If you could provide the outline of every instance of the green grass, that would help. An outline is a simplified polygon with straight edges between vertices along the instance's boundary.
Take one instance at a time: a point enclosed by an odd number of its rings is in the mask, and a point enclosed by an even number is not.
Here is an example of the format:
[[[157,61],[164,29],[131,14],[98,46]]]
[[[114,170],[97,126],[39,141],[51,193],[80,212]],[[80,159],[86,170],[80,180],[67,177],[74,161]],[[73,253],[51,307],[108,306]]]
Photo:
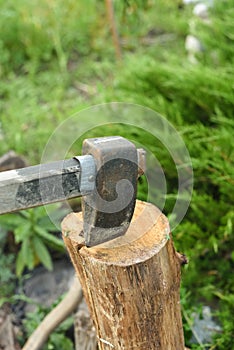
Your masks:
[[[229,0],[218,2],[211,11],[211,20],[214,26],[197,21],[194,31],[203,41],[205,49],[198,57],[198,64],[192,66],[187,60],[183,41],[189,31],[188,20],[193,12],[191,7],[180,8],[179,4],[170,0],[144,2],[116,2],[116,18],[122,44],[123,56],[122,62],[116,62],[103,3],[94,1],[52,1],[32,2],[25,0],[19,4],[13,1],[0,1],[0,22],[2,30],[0,34],[0,98],[0,155],[11,149],[26,157],[30,164],[39,163],[49,138],[62,122],[79,111],[96,104],[115,101],[137,104],[151,108],[166,117],[175,127],[183,138],[192,160],[194,175],[194,191],[189,209],[184,219],[173,233],[176,248],[187,255],[190,262],[183,272],[182,285],[182,301],[186,342],[189,346],[191,331],[189,319],[193,309],[200,310],[200,305],[211,305],[223,330],[208,348],[221,350],[232,349],[234,329],[232,320],[233,310],[234,279],[233,274],[234,262],[233,239],[234,157],[233,124],[234,99],[233,42],[234,38],[233,17],[233,2]],[[100,126],[88,131],[66,151],[71,156],[80,152],[81,138],[86,137],[120,134],[144,145],[158,158],[166,176],[168,191],[164,211],[169,217],[173,207],[177,190],[177,175],[175,165],[168,151],[152,135],[138,128],[137,118],[142,118],[141,113],[131,118],[136,121],[134,127],[126,127],[123,123],[131,109],[127,105],[117,125]],[[78,133],[91,123],[89,111],[80,113],[77,119],[79,123],[73,129]],[[147,183],[143,182],[139,190],[139,198],[146,198]],[[151,200],[159,204],[156,190]],[[13,259],[11,254],[6,260],[8,266]],[[200,345],[193,345],[193,349],[205,349]],[[67,135],[62,135],[61,143],[67,140]],[[5,287],[8,273],[3,276]],[[10,272],[8,280],[15,280]]]

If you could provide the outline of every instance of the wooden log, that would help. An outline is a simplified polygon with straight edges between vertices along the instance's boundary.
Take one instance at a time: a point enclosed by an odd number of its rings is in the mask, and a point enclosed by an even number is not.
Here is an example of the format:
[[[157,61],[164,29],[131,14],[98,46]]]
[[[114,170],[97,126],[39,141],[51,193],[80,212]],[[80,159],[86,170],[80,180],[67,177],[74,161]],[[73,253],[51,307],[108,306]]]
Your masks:
[[[136,349],[141,350],[180,350],[184,349],[184,341],[180,305],[180,275],[181,261],[175,251],[171,237],[168,221],[164,215],[153,205],[145,202],[137,201],[136,207],[132,222],[126,234],[111,241],[89,248],[85,247],[82,235],[82,214],[69,214],[62,223],[62,228],[64,240],[72,261],[80,280],[86,300],[90,310],[96,328],[99,350],[109,349],[126,350]]]

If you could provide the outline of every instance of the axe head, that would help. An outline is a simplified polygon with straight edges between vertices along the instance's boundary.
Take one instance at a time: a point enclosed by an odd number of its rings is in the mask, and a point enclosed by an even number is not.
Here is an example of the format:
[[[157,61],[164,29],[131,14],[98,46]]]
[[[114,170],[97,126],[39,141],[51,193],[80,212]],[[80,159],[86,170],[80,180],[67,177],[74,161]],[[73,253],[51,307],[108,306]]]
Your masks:
[[[91,155],[95,159],[96,165],[96,178],[90,178],[89,181],[94,181],[94,191],[90,194],[82,197],[82,206],[84,225],[83,229],[84,233],[85,242],[87,246],[93,246],[123,235],[128,228],[134,211],[137,191],[138,165],[138,153],[134,144],[120,136],[112,136],[110,137],[96,138],[84,140],[82,150],[84,155]]]

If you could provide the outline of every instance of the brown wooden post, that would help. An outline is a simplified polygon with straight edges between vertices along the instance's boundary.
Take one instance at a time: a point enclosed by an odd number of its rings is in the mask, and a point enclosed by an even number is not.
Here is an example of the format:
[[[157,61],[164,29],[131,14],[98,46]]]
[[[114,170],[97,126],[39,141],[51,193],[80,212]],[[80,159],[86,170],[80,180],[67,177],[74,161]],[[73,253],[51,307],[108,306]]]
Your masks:
[[[184,349],[184,341],[181,316],[180,301],[180,275],[181,261],[174,248],[167,218],[153,205],[145,202],[137,201],[133,220],[126,234],[109,242],[90,248],[85,247],[82,236],[82,214],[69,214],[62,223],[62,230],[65,243],[81,283],[86,301],[88,305],[96,328],[99,349],[134,350],[180,350]]]

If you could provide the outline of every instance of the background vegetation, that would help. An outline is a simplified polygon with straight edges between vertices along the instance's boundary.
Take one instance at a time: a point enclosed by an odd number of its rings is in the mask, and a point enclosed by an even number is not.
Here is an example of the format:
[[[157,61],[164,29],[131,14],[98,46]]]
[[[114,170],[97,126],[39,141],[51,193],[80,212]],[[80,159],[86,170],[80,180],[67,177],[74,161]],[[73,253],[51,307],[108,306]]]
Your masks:
[[[190,262],[184,270],[181,293],[186,344],[194,349],[233,349],[234,339],[233,315],[234,311],[234,241],[233,230],[234,212],[233,208],[234,188],[234,120],[233,116],[234,104],[233,66],[234,62],[234,4],[232,0],[217,1],[210,9],[210,19],[208,23],[194,19],[193,33],[201,39],[204,49],[197,55],[197,64],[190,64],[184,46],[185,37],[190,32],[189,21],[193,18],[192,6],[185,6],[178,1],[167,0],[149,1],[115,1],[115,16],[121,44],[122,58],[117,60],[110,31],[104,2],[91,0],[82,1],[68,0],[33,1],[25,0],[20,2],[0,0],[0,79],[0,141],[0,155],[12,149],[27,159],[30,164],[39,163],[44,148],[49,137],[60,123],[72,114],[94,104],[113,101],[137,103],[155,110],[167,118],[181,134],[191,155],[195,177],[193,197],[186,217],[173,233],[176,248],[187,255]],[[48,268],[52,268],[48,247],[52,251],[58,244],[57,240],[51,241],[48,234],[53,230],[45,221],[45,227],[40,224],[44,214],[28,212],[21,214],[13,214],[14,218],[0,217],[1,240],[0,253],[0,296],[2,300],[14,293],[15,271],[20,276],[25,266],[30,270],[42,260]],[[191,344],[193,311],[199,312],[202,305],[210,305],[215,316],[222,329],[209,344]],[[143,133],[138,133],[139,141],[155,152],[165,172],[171,197],[177,192],[177,181],[175,169],[164,153],[163,149],[155,146],[155,141]],[[13,252],[9,248],[9,231],[14,233],[15,240]],[[135,130],[119,128],[118,132],[130,137]],[[29,262],[23,255],[28,248],[27,244],[31,244],[32,253]],[[20,231],[25,219],[30,219],[27,233]],[[168,216],[173,203],[168,199],[164,211]],[[144,197],[144,183],[139,196]],[[33,245],[40,247],[38,255]],[[43,228],[44,234],[38,230],[38,225]],[[111,132],[103,129],[103,134]]]

